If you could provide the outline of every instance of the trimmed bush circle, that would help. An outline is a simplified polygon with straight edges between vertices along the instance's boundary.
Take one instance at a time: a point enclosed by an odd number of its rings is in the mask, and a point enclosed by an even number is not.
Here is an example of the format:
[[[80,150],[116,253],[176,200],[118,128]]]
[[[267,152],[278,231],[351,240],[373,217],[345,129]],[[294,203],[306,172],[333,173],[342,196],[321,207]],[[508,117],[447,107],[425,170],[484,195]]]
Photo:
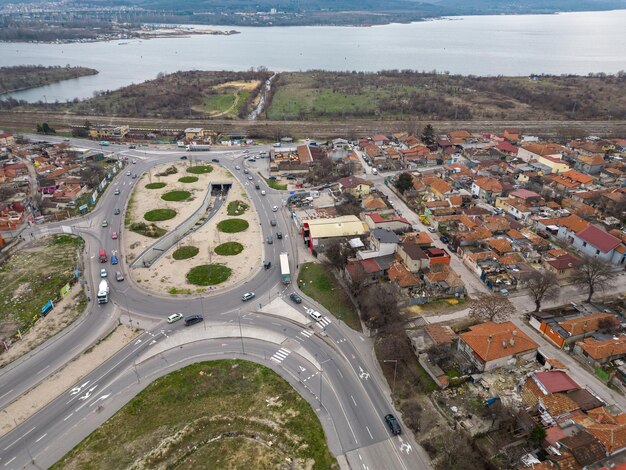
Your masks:
[[[143,217],[148,221],[152,222],[169,220],[175,217],[177,213],[174,209],[157,209],[146,212]]]
[[[209,173],[213,171],[213,167],[210,165],[196,165],[198,166],[189,167],[186,171],[193,174],[202,174]]]
[[[184,183],[193,183],[197,182],[199,178],[194,176],[186,176],[178,179],[179,182]]]
[[[249,207],[247,204],[241,201],[237,200],[230,202],[227,207],[227,214],[230,216],[238,216],[243,214]]]
[[[224,256],[231,256],[236,255],[242,252],[244,248],[243,245],[237,242],[227,242],[217,246],[214,250],[216,254]]]
[[[166,193],[161,196],[161,200],[162,199],[166,201],[183,201],[188,199],[191,197],[191,193],[188,191],[179,190],[175,191],[171,191]]]
[[[156,182],[154,183],[150,183],[145,185],[145,188],[148,189],[161,189],[167,185],[167,183],[161,182]]]
[[[194,267],[187,273],[186,278],[189,283],[204,286],[215,285],[225,281],[231,275],[231,269],[224,265],[220,264],[210,264],[208,265],[202,265]]]
[[[243,219],[233,218],[234,219],[229,219],[221,221],[217,225],[218,230],[222,232],[229,233],[233,233],[240,232],[246,230],[249,226],[249,222]]]
[[[192,246],[182,246],[174,251],[172,255],[175,260],[182,260],[191,258],[195,256],[199,253],[199,248]]]

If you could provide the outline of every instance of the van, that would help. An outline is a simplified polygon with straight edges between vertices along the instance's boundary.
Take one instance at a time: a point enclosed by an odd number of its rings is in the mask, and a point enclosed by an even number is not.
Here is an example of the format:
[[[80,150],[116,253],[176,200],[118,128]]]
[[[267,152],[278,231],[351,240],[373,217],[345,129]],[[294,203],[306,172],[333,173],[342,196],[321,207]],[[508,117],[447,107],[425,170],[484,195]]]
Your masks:
[[[192,315],[187,317],[186,317],[184,321],[186,326],[190,326],[192,325],[203,321],[203,317],[200,315]]]

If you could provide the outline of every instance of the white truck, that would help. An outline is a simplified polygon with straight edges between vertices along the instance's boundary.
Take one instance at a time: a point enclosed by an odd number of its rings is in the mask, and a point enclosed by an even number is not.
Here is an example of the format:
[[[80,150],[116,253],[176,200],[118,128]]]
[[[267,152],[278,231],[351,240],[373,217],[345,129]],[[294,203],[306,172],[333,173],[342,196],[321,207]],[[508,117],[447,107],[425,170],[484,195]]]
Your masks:
[[[109,286],[106,280],[102,280],[99,285],[97,296],[98,304],[103,304],[108,303]]]
[[[192,143],[186,146],[186,150],[189,151],[209,151],[211,147],[210,145]]]
[[[291,283],[291,279],[289,263],[288,254],[287,252],[282,252],[280,255],[281,278],[282,284],[288,285]]]

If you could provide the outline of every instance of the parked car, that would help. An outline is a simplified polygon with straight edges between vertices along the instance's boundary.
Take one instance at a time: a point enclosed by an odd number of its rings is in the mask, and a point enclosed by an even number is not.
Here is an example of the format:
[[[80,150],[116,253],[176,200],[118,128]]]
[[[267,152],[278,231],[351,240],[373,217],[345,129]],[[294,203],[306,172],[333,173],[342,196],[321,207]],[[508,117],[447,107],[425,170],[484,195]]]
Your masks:
[[[192,315],[186,318],[185,319],[185,324],[186,326],[190,326],[192,325],[203,321],[203,317],[200,315]]]
[[[241,167],[238,165],[236,165],[235,168],[237,170],[241,170]]]
[[[390,414],[389,414],[385,416],[385,421],[390,429],[393,435],[400,435],[401,433],[401,428],[398,421],[397,420],[394,415]]]
[[[100,271],[100,277],[102,278],[106,278],[108,274],[106,269],[102,268]]]
[[[295,293],[291,293],[289,297],[290,297],[291,300],[297,304],[301,304],[302,303],[302,299],[299,295]]]
[[[251,162],[255,162],[256,160],[256,159],[252,157],[247,159],[249,160],[247,161]]]
[[[168,315],[167,322],[171,324],[183,318],[183,314],[181,313],[176,313],[169,316]]]
[[[138,176],[135,172],[132,176],[132,179],[136,179]]]
[[[136,145],[131,144],[130,146],[129,144],[129,149],[136,149]]]
[[[114,239],[118,239],[118,232],[112,232],[111,238]]]
[[[448,244],[449,242],[449,241],[448,237],[444,236],[441,236],[440,239],[444,244]]]
[[[186,160],[189,158],[185,155],[184,155],[180,157],[180,160]]]
[[[248,154],[249,152],[249,150],[247,149],[243,151],[244,154]]]
[[[243,170],[244,172],[244,174],[248,174],[249,172],[249,171],[247,168]]]
[[[255,293],[253,292],[245,292],[242,297],[242,301],[246,301],[250,300],[255,297]]]
[[[115,277],[118,282],[120,282],[124,280],[124,276],[123,275],[120,271],[116,271],[115,273]]]
[[[106,219],[102,221],[101,225],[102,227],[106,227],[108,226],[108,222]]]
[[[432,227],[428,227],[428,232],[432,233],[436,233],[436,230]]]
[[[126,176],[131,176],[131,172],[129,170],[126,174]]]

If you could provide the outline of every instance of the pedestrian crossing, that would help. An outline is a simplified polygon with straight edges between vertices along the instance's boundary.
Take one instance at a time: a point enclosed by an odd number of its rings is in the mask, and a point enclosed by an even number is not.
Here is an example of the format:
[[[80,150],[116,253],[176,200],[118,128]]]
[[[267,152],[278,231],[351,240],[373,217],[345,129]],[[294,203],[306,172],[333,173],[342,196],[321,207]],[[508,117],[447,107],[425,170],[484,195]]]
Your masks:
[[[304,330],[300,332],[300,334],[307,338],[308,338],[314,335],[314,332],[313,332],[309,330]]]
[[[323,318],[318,321],[317,320],[317,325],[321,327],[320,328],[324,329],[325,328],[329,325],[331,324],[331,320],[327,317],[323,317]]]
[[[281,363],[290,353],[290,351],[284,348],[280,348],[271,358],[271,360],[276,361],[274,362]]]

